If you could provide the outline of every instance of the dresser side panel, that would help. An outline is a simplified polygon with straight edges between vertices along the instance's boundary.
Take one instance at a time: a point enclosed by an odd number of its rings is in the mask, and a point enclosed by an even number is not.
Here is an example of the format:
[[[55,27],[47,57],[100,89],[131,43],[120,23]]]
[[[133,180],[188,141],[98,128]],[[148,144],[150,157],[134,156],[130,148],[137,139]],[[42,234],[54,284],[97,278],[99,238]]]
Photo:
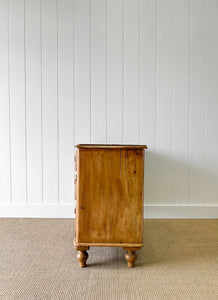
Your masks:
[[[76,238],[78,243],[142,243],[143,193],[143,178],[144,174],[143,157],[143,150],[123,149],[79,149],[78,173],[77,220],[77,233]]]

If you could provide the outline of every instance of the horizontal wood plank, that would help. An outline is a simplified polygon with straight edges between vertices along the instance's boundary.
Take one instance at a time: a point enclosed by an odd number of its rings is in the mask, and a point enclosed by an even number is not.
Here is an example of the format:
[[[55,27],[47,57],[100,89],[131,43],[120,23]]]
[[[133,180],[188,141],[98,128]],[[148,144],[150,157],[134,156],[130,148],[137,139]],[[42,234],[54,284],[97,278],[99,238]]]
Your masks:
[[[130,145],[114,144],[80,144],[75,146],[77,148],[106,148],[111,149],[111,148],[128,149],[147,149],[147,146],[145,145]]]

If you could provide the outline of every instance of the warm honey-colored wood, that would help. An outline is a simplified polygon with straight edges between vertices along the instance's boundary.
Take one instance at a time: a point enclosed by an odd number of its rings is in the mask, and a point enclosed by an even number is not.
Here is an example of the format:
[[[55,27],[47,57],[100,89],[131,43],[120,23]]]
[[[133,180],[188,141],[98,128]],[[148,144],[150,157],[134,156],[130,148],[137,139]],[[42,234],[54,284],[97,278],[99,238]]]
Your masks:
[[[74,249],[76,250],[85,251],[90,249],[90,247],[86,246],[82,246],[74,245]]]
[[[96,148],[94,149],[99,148],[104,148],[115,149],[113,148],[122,149],[147,149],[147,146],[145,145],[127,145],[111,144],[81,144],[74,146],[77,148],[89,148],[91,149]]]
[[[128,250],[126,254],[125,255],[125,259],[126,259],[128,263],[128,267],[132,268],[133,267],[135,266],[135,262],[137,258],[137,256],[135,250]]]
[[[78,199],[77,213],[79,214],[79,231],[76,237],[78,243],[86,242],[103,243],[142,243],[142,234],[141,230],[142,224],[142,204],[143,166],[142,167],[143,157],[143,151],[139,150],[114,149],[112,150],[92,149],[91,151],[86,149],[79,149],[79,185],[77,197]]]
[[[74,245],[76,246],[80,245],[81,246],[98,247],[121,247],[125,250],[128,250],[129,248],[133,248],[137,250],[140,250],[142,246],[143,248],[143,243],[136,244],[126,243],[90,243],[92,242],[81,243],[81,242],[77,244],[76,239],[74,239]]]
[[[80,267],[86,267],[86,262],[88,258],[88,254],[87,251],[81,251],[79,250],[77,254],[77,258],[80,264]]]
[[[124,145],[120,146],[96,145],[77,145],[76,162],[77,168],[76,191],[77,206],[76,209],[76,234],[74,242],[75,247],[103,246],[108,246],[128,248],[128,265],[133,267],[136,256],[133,251],[140,249],[143,245],[143,189],[144,167],[144,150],[145,146],[138,146]],[[85,254],[80,253],[79,258],[83,261]]]
[[[78,249],[77,258],[80,264],[80,267],[86,267],[86,262],[89,256],[86,250],[89,250],[89,247],[80,247],[74,246],[74,247],[77,251]]]

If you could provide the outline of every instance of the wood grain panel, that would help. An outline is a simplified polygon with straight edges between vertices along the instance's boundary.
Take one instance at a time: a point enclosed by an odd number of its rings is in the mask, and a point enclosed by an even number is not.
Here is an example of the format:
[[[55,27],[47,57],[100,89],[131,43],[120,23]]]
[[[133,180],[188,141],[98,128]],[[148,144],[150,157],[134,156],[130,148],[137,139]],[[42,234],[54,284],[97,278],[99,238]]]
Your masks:
[[[79,149],[78,185],[79,189],[77,208],[78,219],[77,222],[78,229],[77,242],[108,243],[142,243],[142,223],[143,191],[142,187],[143,181],[143,150],[115,149]]]

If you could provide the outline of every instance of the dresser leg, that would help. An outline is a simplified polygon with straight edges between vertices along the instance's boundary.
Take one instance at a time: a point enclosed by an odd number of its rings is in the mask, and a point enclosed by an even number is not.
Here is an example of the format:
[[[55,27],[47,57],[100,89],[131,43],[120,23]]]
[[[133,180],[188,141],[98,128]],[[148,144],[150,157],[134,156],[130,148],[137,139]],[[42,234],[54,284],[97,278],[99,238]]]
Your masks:
[[[77,258],[79,261],[80,267],[86,267],[86,261],[88,258],[88,254],[86,250],[82,251],[79,250],[77,254]]]
[[[136,251],[134,250],[127,250],[126,254],[125,255],[125,259],[126,259],[128,263],[128,267],[132,268],[133,267],[135,266],[135,262],[137,258]]]
[[[78,250],[77,257],[78,260],[81,268],[84,267],[86,267],[86,262],[88,258],[89,255],[88,254],[86,250],[89,250],[89,247],[82,247],[82,246],[80,247],[78,246],[74,248],[77,250]]]

